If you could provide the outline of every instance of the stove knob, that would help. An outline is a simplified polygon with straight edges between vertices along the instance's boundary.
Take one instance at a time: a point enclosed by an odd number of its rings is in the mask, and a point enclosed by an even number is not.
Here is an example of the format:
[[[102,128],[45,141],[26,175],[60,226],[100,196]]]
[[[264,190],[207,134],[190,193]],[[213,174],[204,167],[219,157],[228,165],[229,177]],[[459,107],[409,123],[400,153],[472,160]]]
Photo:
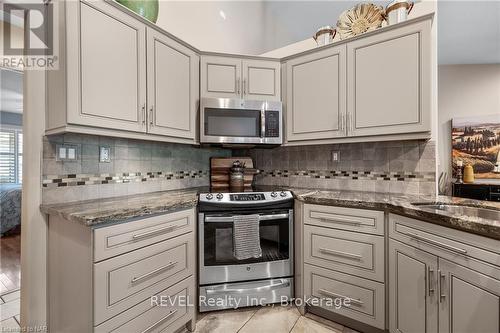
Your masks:
[[[217,192],[216,197],[218,200],[222,200],[223,198],[223,194],[222,193],[218,193]]]
[[[271,197],[276,198],[278,194],[276,193],[278,192],[273,192],[275,191],[271,192]]]
[[[282,197],[286,197],[287,195],[288,194],[284,191],[281,191],[280,196]]]
[[[206,195],[206,199],[209,200],[213,199],[213,195],[214,194],[210,193]]]

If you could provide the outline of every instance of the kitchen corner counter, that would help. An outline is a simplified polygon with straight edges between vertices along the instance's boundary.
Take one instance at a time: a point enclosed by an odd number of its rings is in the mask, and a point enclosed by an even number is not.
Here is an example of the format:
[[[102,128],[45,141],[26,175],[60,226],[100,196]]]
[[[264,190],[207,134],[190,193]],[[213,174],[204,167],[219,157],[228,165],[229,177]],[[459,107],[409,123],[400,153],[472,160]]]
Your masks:
[[[70,203],[45,205],[41,204],[40,208],[43,213],[51,215],[58,215],[67,220],[76,222],[88,226],[94,226],[106,223],[110,223],[171,212],[182,209],[186,209],[196,207],[198,200],[198,193],[204,188],[190,188],[183,190],[178,190],[155,192],[129,196],[117,197],[106,199],[92,200]]]
[[[478,217],[461,215],[443,211],[438,212],[426,210],[419,206],[422,204],[431,204],[435,203],[467,206],[472,207],[500,210],[500,203],[474,200],[444,196],[426,196],[350,191],[306,190],[308,189],[291,189],[295,194],[296,199],[305,203],[312,204],[338,206],[365,209],[375,209],[387,211],[391,213],[399,214],[456,229],[500,240],[500,221],[485,219]]]

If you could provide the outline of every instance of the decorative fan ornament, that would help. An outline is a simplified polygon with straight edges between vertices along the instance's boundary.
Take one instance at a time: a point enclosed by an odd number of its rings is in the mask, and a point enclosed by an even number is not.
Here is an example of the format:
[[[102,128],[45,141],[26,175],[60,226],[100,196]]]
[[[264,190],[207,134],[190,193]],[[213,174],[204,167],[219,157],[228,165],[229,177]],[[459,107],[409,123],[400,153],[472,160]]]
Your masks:
[[[378,29],[384,20],[384,10],[382,6],[378,6],[370,3],[361,3],[350,9],[345,11],[341,14],[337,23],[337,30],[341,39],[345,39],[351,37],[370,31]]]

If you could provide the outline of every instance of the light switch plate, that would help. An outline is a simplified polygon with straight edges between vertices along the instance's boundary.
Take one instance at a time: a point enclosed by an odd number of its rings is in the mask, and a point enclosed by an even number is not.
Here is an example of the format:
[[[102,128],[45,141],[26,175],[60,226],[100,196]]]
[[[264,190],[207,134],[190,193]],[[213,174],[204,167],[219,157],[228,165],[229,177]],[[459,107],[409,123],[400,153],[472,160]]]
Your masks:
[[[99,149],[99,161],[103,163],[110,163],[111,161],[111,148],[106,146],[100,146]]]
[[[61,144],[56,146],[56,160],[59,161],[77,161],[79,158],[79,145],[71,144]]]
[[[332,161],[338,162],[339,160],[340,162],[340,151],[332,151]]]

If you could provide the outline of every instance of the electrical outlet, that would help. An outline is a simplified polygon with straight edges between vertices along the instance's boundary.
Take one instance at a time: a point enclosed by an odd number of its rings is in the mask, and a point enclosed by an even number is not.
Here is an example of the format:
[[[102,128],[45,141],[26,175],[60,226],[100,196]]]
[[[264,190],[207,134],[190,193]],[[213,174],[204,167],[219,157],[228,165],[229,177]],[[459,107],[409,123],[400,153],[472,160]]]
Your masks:
[[[339,160],[340,162],[340,151],[332,151],[332,161],[338,162]]]
[[[106,146],[100,146],[99,149],[99,161],[103,163],[110,163],[111,161],[111,148]]]

